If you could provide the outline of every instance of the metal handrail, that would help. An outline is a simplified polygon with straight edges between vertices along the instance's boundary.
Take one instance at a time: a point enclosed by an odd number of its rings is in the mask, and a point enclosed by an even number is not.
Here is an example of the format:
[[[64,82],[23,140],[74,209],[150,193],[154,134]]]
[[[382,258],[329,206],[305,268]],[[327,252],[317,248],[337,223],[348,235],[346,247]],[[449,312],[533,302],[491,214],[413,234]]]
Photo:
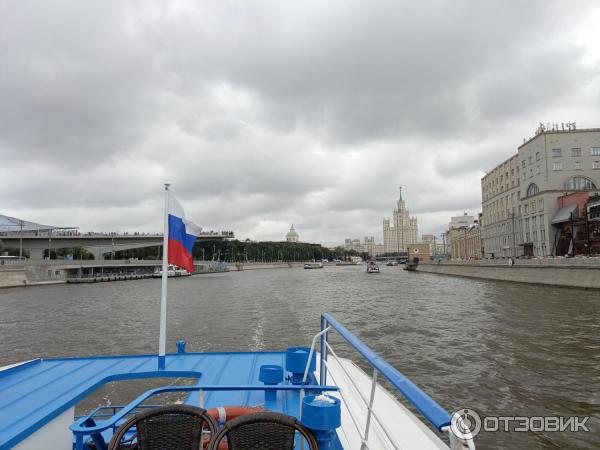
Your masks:
[[[378,421],[379,425],[393,447],[397,449],[397,447],[390,433],[385,426],[381,418],[377,415],[373,409],[373,406],[378,373],[376,368],[374,368],[374,373],[372,378],[371,393],[369,400],[366,399],[363,393],[352,378],[351,374],[344,368],[341,361],[328,342],[325,343],[328,350],[332,355],[338,364],[341,370],[350,382],[351,385],[359,395],[368,411],[365,430],[364,434],[360,432],[357,422],[353,419],[363,443],[363,447],[368,446],[367,444],[370,428],[370,417],[372,416]],[[352,417],[352,413],[346,401],[346,407],[351,417]]]
[[[423,391],[413,383],[404,375],[392,366],[348,330],[331,315],[327,313],[322,315],[322,328],[324,329],[323,325],[330,326],[338,332],[367,362],[390,382],[402,395],[407,400],[433,425],[440,431],[445,427],[450,425],[451,421],[450,414]],[[327,348],[323,339],[322,341],[321,358],[326,358]],[[326,380],[326,374],[321,374],[321,381]],[[321,367],[326,366],[323,363]]]
[[[216,391],[299,391],[303,389],[319,392],[330,391],[339,391],[338,387],[334,386],[312,385],[264,385],[204,385],[182,386],[169,386],[161,387],[149,390],[139,396],[123,408],[109,420],[93,426],[86,426],[85,422],[92,418],[90,414],[83,416],[77,420],[69,427],[74,434],[80,434],[87,435],[104,431],[112,426],[149,398],[155,395],[168,392],[193,392],[197,391],[201,393]]]

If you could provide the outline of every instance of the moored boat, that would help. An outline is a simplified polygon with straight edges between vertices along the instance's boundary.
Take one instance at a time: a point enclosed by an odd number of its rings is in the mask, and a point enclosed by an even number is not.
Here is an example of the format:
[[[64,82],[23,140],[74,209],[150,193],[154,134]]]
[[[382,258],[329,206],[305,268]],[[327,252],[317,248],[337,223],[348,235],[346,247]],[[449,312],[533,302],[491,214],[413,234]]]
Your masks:
[[[419,263],[419,258],[417,257],[412,260],[405,263],[404,270],[409,271],[416,271]]]
[[[311,263],[307,263],[304,265],[304,269],[322,269],[323,267],[323,263],[321,262],[309,262]]]

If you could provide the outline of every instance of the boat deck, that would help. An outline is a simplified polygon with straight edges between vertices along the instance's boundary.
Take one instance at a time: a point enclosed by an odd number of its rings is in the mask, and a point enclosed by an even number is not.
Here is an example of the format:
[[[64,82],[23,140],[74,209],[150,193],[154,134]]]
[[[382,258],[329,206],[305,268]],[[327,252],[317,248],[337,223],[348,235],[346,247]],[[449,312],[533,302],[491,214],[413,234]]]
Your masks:
[[[10,448],[77,403],[99,387],[111,381],[147,378],[180,377],[197,378],[200,385],[262,385],[258,380],[260,365],[273,364],[285,367],[285,352],[261,352],[257,353],[182,353],[166,355],[165,370],[158,370],[158,356],[152,355],[51,359],[38,359],[0,370],[0,448]],[[263,406],[265,402],[264,391],[257,390],[253,391],[236,390],[231,391],[205,392],[206,407],[228,405],[251,406]],[[269,409],[298,417],[299,391],[279,391],[277,395],[277,402],[269,402]]]

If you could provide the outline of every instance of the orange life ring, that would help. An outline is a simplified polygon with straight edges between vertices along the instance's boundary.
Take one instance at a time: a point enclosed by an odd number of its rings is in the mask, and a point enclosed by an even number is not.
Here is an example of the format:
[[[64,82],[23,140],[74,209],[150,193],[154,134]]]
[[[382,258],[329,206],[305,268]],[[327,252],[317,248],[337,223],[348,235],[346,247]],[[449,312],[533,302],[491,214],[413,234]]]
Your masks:
[[[219,423],[225,423],[225,422],[247,414],[264,411],[264,408],[260,407],[247,407],[231,406],[222,407],[212,408],[207,411],[208,414]],[[222,441],[219,445],[219,450],[228,450],[229,447],[226,441]],[[203,448],[206,448],[208,442],[204,442]]]

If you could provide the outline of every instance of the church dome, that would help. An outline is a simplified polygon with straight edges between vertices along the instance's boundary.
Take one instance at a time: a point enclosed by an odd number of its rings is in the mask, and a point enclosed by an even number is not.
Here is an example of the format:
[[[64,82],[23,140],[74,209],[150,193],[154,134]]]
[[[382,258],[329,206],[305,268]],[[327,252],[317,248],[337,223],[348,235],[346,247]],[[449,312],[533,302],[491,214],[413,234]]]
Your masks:
[[[299,235],[296,231],[293,225],[292,225],[289,232],[286,235],[286,240],[289,241],[296,241],[299,239]]]

